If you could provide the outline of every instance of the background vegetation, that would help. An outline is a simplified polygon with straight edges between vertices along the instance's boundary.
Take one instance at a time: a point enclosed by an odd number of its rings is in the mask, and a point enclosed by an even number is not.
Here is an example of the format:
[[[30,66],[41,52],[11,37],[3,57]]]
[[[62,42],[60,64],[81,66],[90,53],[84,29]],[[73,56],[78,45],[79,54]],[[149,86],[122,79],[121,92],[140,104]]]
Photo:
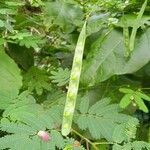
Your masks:
[[[150,1],[145,0],[4,0],[0,2],[0,105],[0,149],[23,150],[88,150],[150,150],[150,116],[149,112],[150,106],[150,32]],[[86,31],[86,38],[83,59],[81,76],[76,105],[71,132],[66,138],[61,133],[63,114],[68,86],[74,54],[78,38],[85,20],[87,20]],[[49,140],[45,141],[38,136],[39,131],[45,131],[49,136]]]

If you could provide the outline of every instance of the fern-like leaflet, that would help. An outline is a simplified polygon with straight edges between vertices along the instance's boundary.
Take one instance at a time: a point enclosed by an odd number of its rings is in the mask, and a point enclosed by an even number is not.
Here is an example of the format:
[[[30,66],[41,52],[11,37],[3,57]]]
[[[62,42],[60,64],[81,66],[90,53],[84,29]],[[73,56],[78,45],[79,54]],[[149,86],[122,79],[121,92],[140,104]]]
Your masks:
[[[50,82],[47,74],[46,71],[39,69],[35,67],[31,67],[25,75],[24,73],[23,79],[24,83],[24,87],[22,88],[27,89],[31,92],[33,92],[35,90],[38,95],[41,95],[42,94],[44,90],[46,90],[50,91],[51,89]]]
[[[104,138],[108,141],[112,141],[118,143],[120,143],[124,141],[128,141],[130,139],[135,137],[136,127],[138,125],[138,121],[137,119],[127,115],[123,114],[119,112],[119,106],[116,104],[110,104],[111,99],[109,98],[105,98],[100,100],[90,107],[90,102],[86,95],[85,97],[82,98],[82,99],[79,110],[81,112],[76,114],[78,117],[75,122],[76,122],[81,130],[86,130],[88,129],[93,138],[97,139],[101,139]]]
[[[69,80],[70,74],[70,72],[68,68],[62,69],[64,68],[58,68],[57,71],[51,71],[52,76],[51,74],[50,78],[50,80],[51,78],[53,83],[57,83],[57,86],[63,86],[67,84]]]
[[[56,105],[51,108],[44,110],[41,105],[36,104],[36,103],[35,99],[26,91],[22,93],[4,110],[3,117],[1,120],[0,125],[0,130],[8,133],[7,135],[0,138],[0,149],[7,149],[7,148],[15,150],[21,150],[19,149],[26,150],[57,150],[55,149],[61,150],[69,146],[73,148],[75,147],[71,139],[64,139],[60,133],[59,130],[61,124],[62,112],[62,108]],[[45,141],[40,138],[38,133],[40,132],[38,131],[43,131],[49,134],[49,139]],[[83,150],[83,146],[78,146],[78,150]]]

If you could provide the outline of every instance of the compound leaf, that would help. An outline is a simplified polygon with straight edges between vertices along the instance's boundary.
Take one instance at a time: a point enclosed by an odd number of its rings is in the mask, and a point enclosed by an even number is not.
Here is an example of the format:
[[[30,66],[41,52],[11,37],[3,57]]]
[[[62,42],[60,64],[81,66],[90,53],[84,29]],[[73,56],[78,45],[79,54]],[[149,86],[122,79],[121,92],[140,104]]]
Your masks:
[[[136,119],[126,115],[119,113],[118,105],[116,104],[108,104],[110,103],[110,99],[109,98],[105,98],[97,102],[89,108],[88,113],[82,113],[81,108],[85,106],[82,105],[85,103],[81,103],[79,116],[77,119],[77,122],[76,122],[81,129],[84,130],[88,129],[91,134],[93,138],[99,139],[104,138],[109,141],[113,141],[118,139],[119,138],[114,138],[114,136],[120,136],[118,135],[114,135],[114,131],[115,131],[118,125],[121,125],[123,128],[122,132],[123,130],[125,133],[125,129],[127,125],[131,120],[135,120],[131,122],[134,122],[136,126],[138,123],[138,121]],[[122,141],[126,138],[126,134],[124,133],[121,140]],[[116,134],[119,134],[117,131]]]

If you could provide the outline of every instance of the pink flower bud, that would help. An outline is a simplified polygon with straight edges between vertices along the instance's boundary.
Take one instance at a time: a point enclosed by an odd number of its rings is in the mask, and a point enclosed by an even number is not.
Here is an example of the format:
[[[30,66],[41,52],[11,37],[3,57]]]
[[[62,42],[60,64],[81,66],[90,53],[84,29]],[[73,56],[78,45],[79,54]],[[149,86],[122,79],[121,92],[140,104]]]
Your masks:
[[[43,141],[47,142],[51,139],[50,138],[49,134],[45,131],[39,131],[37,134]]]

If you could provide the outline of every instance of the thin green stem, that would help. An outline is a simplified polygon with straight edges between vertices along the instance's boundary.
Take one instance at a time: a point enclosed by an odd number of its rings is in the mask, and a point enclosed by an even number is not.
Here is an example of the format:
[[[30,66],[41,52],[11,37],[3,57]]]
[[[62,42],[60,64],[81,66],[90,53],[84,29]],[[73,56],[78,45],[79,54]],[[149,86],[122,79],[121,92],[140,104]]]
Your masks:
[[[147,0],[145,0],[145,1],[142,6],[140,11],[137,17],[136,22],[132,30],[130,38],[130,51],[133,51],[134,47],[136,34],[139,27],[140,22],[144,12],[147,4]]]
[[[98,149],[95,143],[92,142],[88,139],[82,135],[77,131],[73,129],[72,130],[73,134],[74,133],[83,139],[87,142],[96,150],[98,150]]]
[[[98,145],[113,145],[115,143],[111,142],[96,142],[93,144]]]

